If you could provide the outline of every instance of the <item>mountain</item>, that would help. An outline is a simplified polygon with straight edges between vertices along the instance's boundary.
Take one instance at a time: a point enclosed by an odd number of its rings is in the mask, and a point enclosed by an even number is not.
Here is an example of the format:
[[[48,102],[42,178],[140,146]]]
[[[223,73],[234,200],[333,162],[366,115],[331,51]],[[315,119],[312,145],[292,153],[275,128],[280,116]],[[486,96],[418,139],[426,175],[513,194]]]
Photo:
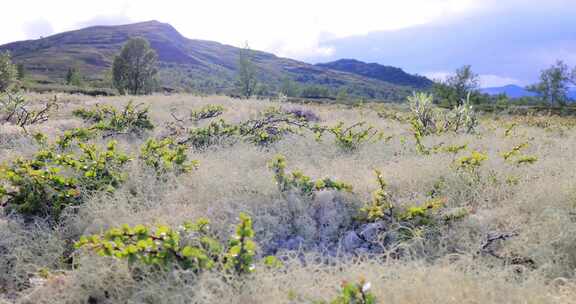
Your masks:
[[[497,87],[484,88],[480,90],[483,93],[491,95],[496,95],[505,94],[510,98],[531,97],[536,96],[536,94],[527,90],[524,88],[517,85],[505,85],[507,86]]]
[[[189,39],[183,36],[171,25],[154,21],[138,23],[116,26],[96,26],[58,34],[36,40],[21,41],[0,46],[0,51],[10,51],[16,63],[22,63],[32,79],[41,82],[62,82],[68,69],[74,65],[88,81],[96,85],[105,85],[105,80],[110,78],[109,71],[114,57],[129,38],[138,36],[146,38],[159,55],[159,79],[162,86],[178,90],[200,90],[207,93],[231,93],[236,79],[237,65],[240,49],[235,47],[210,41]],[[371,77],[321,66],[317,66],[259,51],[252,51],[251,55],[260,82],[264,84],[269,91],[277,90],[286,77],[304,86],[319,85],[329,88],[333,93],[344,88],[351,95],[387,100],[398,100],[418,88],[405,81],[387,81],[385,77]]]
[[[433,81],[423,76],[408,74],[401,69],[396,67],[381,65],[377,63],[367,63],[353,59],[341,59],[339,60],[327,63],[316,64],[316,66],[351,73],[365,77],[382,81],[402,86],[407,86],[419,89],[427,89],[433,86]]]
[[[481,92],[486,94],[493,95],[505,94],[510,98],[532,97],[537,95],[537,94],[517,85],[505,85],[507,86],[497,87],[485,88],[481,89]],[[568,97],[573,100],[576,100],[576,87],[568,90]]]

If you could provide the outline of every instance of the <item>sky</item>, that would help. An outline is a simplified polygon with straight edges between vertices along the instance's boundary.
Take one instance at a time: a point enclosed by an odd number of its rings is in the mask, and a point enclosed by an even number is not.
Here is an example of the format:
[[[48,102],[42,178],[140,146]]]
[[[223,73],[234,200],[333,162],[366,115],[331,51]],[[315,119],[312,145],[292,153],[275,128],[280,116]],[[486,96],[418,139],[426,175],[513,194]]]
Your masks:
[[[481,82],[484,87],[508,84],[526,85],[536,80],[540,70],[560,59],[576,66],[576,0],[356,0],[352,1],[298,0],[284,1],[262,0],[162,0],[102,0],[96,1],[60,0],[44,1],[18,0],[4,4],[3,8],[6,12],[0,20],[0,44],[27,39],[36,39],[56,33],[96,25],[113,25],[152,20],[169,23],[188,38],[212,40],[242,47],[247,41],[253,49],[268,51],[280,55],[313,63],[345,58],[351,58],[400,67],[411,73],[415,73],[441,79],[463,64],[471,64],[474,70],[481,75]]]

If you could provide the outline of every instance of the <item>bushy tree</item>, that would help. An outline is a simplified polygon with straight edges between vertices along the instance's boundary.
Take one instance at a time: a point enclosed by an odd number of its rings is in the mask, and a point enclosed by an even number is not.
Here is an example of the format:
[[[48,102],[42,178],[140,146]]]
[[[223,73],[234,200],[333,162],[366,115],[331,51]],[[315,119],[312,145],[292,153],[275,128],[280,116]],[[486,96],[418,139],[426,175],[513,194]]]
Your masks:
[[[576,82],[576,68],[571,73],[567,64],[559,60],[555,64],[541,72],[540,76],[540,80],[538,83],[528,87],[528,90],[537,93],[542,100],[552,105],[565,105],[568,100],[567,92],[569,88],[569,84]]]
[[[255,94],[257,86],[256,70],[251,58],[252,52],[247,44],[240,52],[239,57],[238,76],[237,85],[240,95],[246,98],[249,98]]]
[[[120,55],[115,57],[112,68],[113,76],[113,84],[118,91],[122,94],[129,94],[136,95],[149,94],[153,91],[155,82],[155,77],[157,73],[157,53],[151,48],[149,43],[146,39],[138,37],[139,38],[132,38],[126,42],[121,51]]]
[[[26,76],[27,72],[25,67],[24,64],[20,63],[16,65],[17,73],[17,78],[20,80],[24,79]]]
[[[78,68],[76,67],[70,67],[67,72],[66,77],[66,84],[70,85],[79,86],[82,84],[82,77]]]
[[[0,92],[6,91],[15,83],[17,76],[17,70],[11,59],[11,55],[7,52],[2,52],[4,53],[0,53]]]
[[[470,65],[465,65],[455,71],[455,74],[451,75],[444,81],[435,84],[434,91],[436,97],[439,103],[449,106],[457,106],[462,105],[470,93],[472,100],[478,99],[479,95],[480,95],[478,90],[479,86],[479,76],[473,72]]]

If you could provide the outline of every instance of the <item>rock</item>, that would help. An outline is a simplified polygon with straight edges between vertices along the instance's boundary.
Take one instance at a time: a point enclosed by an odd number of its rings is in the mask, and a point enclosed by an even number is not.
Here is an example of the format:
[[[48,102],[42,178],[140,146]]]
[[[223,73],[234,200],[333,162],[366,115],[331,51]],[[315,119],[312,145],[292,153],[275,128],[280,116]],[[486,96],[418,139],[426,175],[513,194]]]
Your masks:
[[[342,244],[345,250],[350,251],[352,251],[362,246],[363,242],[363,240],[359,237],[355,231],[350,231],[345,234],[345,235],[342,241]]]
[[[371,223],[363,226],[359,233],[359,236],[365,240],[365,241],[373,243],[378,241],[380,233],[386,230],[386,226],[384,222],[382,221],[378,221],[380,222]]]
[[[293,237],[287,240],[280,245],[280,247],[289,250],[297,250],[303,247],[304,239],[304,238],[300,236],[295,236],[297,237]]]

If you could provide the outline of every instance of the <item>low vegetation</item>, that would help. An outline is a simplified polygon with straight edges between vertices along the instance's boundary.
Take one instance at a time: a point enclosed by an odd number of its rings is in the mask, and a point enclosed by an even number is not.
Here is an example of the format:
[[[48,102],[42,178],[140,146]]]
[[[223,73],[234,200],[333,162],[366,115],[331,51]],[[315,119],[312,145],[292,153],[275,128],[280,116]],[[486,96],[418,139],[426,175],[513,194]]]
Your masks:
[[[50,114],[22,128],[10,118],[0,128],[0,209],[0,302],[17,303],[356,303],[568,303],[576,296],[574,241],[574,174],[570,167],[576,123],[573,117],[498,115],[479,113],[467,94],[461,104],[439,109],[432,95],[424,93],[411,96],[406,105],[300,105],[252,99],[238,100],[223,97],[159,96],[123,97],[96,98],[62,94],[56,99],[46,95],[24,94],[15,104],[32,112],[51,101]]]

